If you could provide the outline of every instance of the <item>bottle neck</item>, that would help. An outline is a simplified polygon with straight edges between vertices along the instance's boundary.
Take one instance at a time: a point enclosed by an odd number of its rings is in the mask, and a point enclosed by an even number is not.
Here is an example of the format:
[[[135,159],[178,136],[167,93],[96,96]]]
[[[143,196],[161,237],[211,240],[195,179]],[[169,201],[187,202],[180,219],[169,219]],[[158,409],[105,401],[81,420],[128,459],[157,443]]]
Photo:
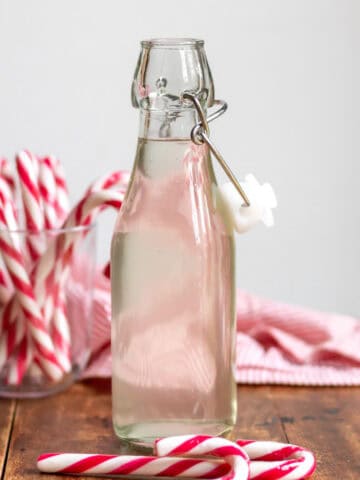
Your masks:
[[[177,124],[176,129],[172,128],[165,137],[160,131],[162,126],[158,121],[154,122],[153,114],[149,117],[150,123],[146,126],[147,115],[141,115],[140,132],[131,183],[129,189],[134,185],[138,185],[144,181],[152,181],[163,182],[166,178],[166,185],[173,181],[177,185],[196,185],[208,190],[216,181],[208,145],[195,145],[189,136],[193,124],[188,116]]]
[[[186,109],[170,111],[140,109],[140,114],[139,137],[147,139],[159,139],[166,140],[179,139],[183,140],[190,139],[191,131],[197,122],[196,113],[195,109],[191,108],[186,108]]]

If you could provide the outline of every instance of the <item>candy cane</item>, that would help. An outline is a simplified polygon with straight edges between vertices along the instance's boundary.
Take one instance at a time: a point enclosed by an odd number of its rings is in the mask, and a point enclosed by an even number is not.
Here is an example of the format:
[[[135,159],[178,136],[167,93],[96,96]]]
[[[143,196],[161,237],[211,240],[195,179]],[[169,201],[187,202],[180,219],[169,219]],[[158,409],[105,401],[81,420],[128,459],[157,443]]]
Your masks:
[[[0,269],[0,303],[2,306],[6,304],[10,299],[12,295],[13,287],[11,283],[11,281],[7,273],[6,274],[6,270]],[[0,322],[0,333],[2,329],[2,324]]]
[[[130,173],[125,171],[115,171],[108,175],[101,177],[93,182],[88,189],[86,193],[89,194],[90,192],[100,190],[112,188],[115,186],[125,189],[127,188],[130,178]],[[110,262],[107,262],[103,268],[103,275],[110,279]]]
[[[95,180],[89,187],[86,192],[86,196],[92,192],[100,190],[104,190],[109,189],[115,187],[122,188],[122,189],[126,188],[129,182],[130,176],[129,172],[123,171],[115,171],[111,173],[103,176]]]
[[[271,479],[294,480],[309,478],[316,469],[316,461],[312,452],[296,445],[286,444],[277,442],[246,440],[237,440],[237,444],[243,448],[252,460],[250,466],[250,478],[254,480]]]
[[[233,442],[222,438],[205,435],[183,435],[160,439],[155,442],[155,449],[156,455],[161,457],[178,455],[197,456],[204,456],[208,455],[222,458],[232,467],[232,471],[225,477],[230,480],[247,480],[249,475],[249,458],[243,449]]]
[[[75,218],[80,218],[80,227],[82,222],[88,224],[89,218],[93,221],[99,209],[110,206],[116,209],[120,209],[124,196],[124,192],[108,191],[102,191],[98,192],[94,192],[81,200],[73,209],[63,226],[64,232],[57,235],[49,245],[47,249],[38,261],[32,273],[32,277],[34,280],[34,290],[36,298],[40,295],[42,290],[46,288],[46,282],[50,275],[54,276],[53,282],[58,283],[63,283],[67,268],[72,254],[72,250],[79,237],[70,232],[66,234],[66,230],[76,226]],[[15,334],[16,339],[7,350],[6,359],[13,353],[15,347],[22,341],[22,337],[16,336],[16,322],[10,320],[6,322],[6,328],[10,329],[12,339]],[[66,364],[62,362],[61,367],[66,370]],[[61,344],[59,337],[56,341],[58,346]],[[67,339],[65,331],[63,333],[64,339]],[[60,356],[60,360],[65,357]],[[45,330],[47,325],[44,325]],[[81,212],[79,217],[79,210]]]
[[[38,303],[43,306],[44,315],[47,325],[53,317],[53,337],[55,349],[60,363],[65,372],[69,372],[71,367],[70,331],[67,317],[65,312],[66,308],[66,304],[61,286],[55,284],[56,292],[50,292],[45,289],[38,291]],[[45,226],[48,230],[53,230],[60,226],[60,220],[56,210],[57,194],[58,192],[55,177],[56,158],[50,156],[42,159],[39,166],[39,189],[42,197],[43,203]]]
[[[19,319],[19,324],[16,332],[7,332],[8,325],[12,322],[16,322],[19,312],[17,306],[9,303],[14,291],[13,285],[6,269],[0,269],[0,287],[1,301],[5,308],[1,311],[0,348],[0,371],[6,362],[14,345],[17,345],[24,335],[24,331],[25,325],[23,319]],[[12,193],[7,182],[1,176],[0,181],[0,205],[7,205],[8,212],[6,230],[16,232],[18,229],[18,225]],[[20,249],[19,236],[14,232],[12,239],[18,249]]]
[[[53,164],[55,160],[53,157],[45,157],[40,161],[39,168],[39,191],[41,196],[44,215],[44,224],[46,229],[52,230],[59,226],[58,223],[58,219],[55,207],[57,196],[57,189],[53,169]],[[52,296],[48,294],[45,288],[38,292],[37,300],[44,310],[46,322],[48,323],[53,312]]]
[[[83,210],[86,203],[93,193],[105,191],[110,191],[111,187],[118,186],[118,191],[122,193],[122,197],[124,195],[129,178],[129,173],[120,171],[116,171],[94,181],[86,191],[81,201],[77,204],[76,208],[72,212],[73,216],[72,220],[75,224],[79,224],[83,215]],[[84,223],[83,221],[84,225],[93,222],[90,214]],[[96,215],[97,211],[93,211],[93,215]],[[101,209],[106,207],[106,205],[100,207]],[[115,204],[115,208],[121,208],[118,207]]]
[[[2,290],[4,296],[6,293],[6,300],[7,304],[1,315],[2,326],[0,340],[0,371],[10,358],[15,347],[21,342],[18,353],[9,363],[7,378],[8,382],[12,384],[17,383],[16,378],[19,379],[19,375],[24,375],[30,364],[31,358],[31,354],[26,352],[26,343],[29,337],[26,333],[26,329],[25,320],[17,304],[17,296],[11,299],[13,292],[13,287],[7,280],[6,291]],[[17,250],[21,252],[21,246],[18,223],[14,198],[8,182],[0,177],[0,200],[7,213],[6,216],[6,226],[8,231],[8,235],[11,235],[12,241]],[[5,278],[5,273],[1,272]]]
[[[49,453],[40,455],[37,460],[37,467],[41,472],[54,473],[61,473],[91,475],[130,475],[158,477],[184,477],[210,479],[223,478],[228,474],[231,468],[228,464],[216,461],[186,458],[172,458],[166,457],[162,458],[151,456],[129,456],[125,455],[121,456],[112,455],[90,454]]]
[[[53,284],[60,286],[58,295],[62,295],[61,291],[67,276],[73,249],[76,243],[79,239],[79,235],[66,233],[57,235],[54,243],[40,260],[35,276],[35,292],[37,293],[44,289],[44,285],[51,274]],[[97,192],[92,192],[86,195],[71,212],[63,227],[65,229],[70,229],[76,225],[79,226],[91,223],[100,209],[109,206],[119,209],[123,201],[124,193],[104,190]],[[56,305],[54,321],[56,346],[60,354],[60,359],[62,359],[62,365],[66,370],[66,356],[70,356],[70,333],[64,310],[65,301],[64,300]]]
[[[25,213],[26,227],[31,232],[37,233],[41,232],[44,226],[48,228],[55,228],[57,221],[56,213],[62,216],[67,212],[67,200],[66,184],[60,164],[52,157],[46,159],[40,164],[35,156],[27,151],[21,151],[16,158],[16,162]],[[29,235],[27,239],[28,248],[32,261],[36,262],[43,253],[43,246],[40,242],[38,237]],[[38,302],[48,314],[52,314],[52,305],[50,300],[49,305],[44,305],[47,292],[45,287],[36,291],[36,298]],[[64,371],[69,371],[69,359],[60,365]],[[11,354],[17,342],[11,345],[8,344],[7,355]],[[12,322],[10,326],[12,331],[17,328],[16,322]],[[59,311],[56,317],[62,319],[64,324],[65,318]],[[49,318],[43,319],[46,327]],[[63,361],[64,357],[60,352],[59,359]],[[17,341],[22,341],[22,338],[16,335]],[[65,344],[57,342],[57,346]],[[53,170],[56,166],[56,176]],[[42,198],[45,202],[42,208]],[[40,188],[38,180],[42,182]],[[19,367],[15,371],[20,372]],[[58,211],[54,210],[57,205]],[[10,337],[15,335],[10,333]],[[25,358],[30,358],[27,354]],[[58,320],[57,325],[61,323]]]
[[[221,462],[210,459],[188,458],[190,454],[195,456],[212,455],[219,456],[230,462],[229,454],[237,454],[241,451],[240,456],[246,463],[247,455],[250,459],[249,476],[250,480],[300,480],[308,477],[315,471],[316,465],[315,457],[310,451],[295,445],[264,441],[244,440],[237,440],[236,444],[221,438],[196,435],[164,438],[156,442],[155,451],[156,455],[186,455],[185,458],[162,456],[122,456],[94,454],[53,453],[43,454],[38,457],[37,464],[39,470],[43,472],[91,475],[120,475],[153,476],[206,478],[230,478],[232,474],[230,465],[226,462]],[[241,459],[240,467],[243,477],[247,479],[244,463]]]
[[[0,201],[3,205],[6,202],[11,203],[14,214],[11,216],[9,228],[13,230],[17,230],[17,222],[15,210],[15,206],[12,193],[10,189],[8,184],[3,177],[0,177]],[[0,302],[3,306],[8,302],[12,295],[13,291],[13,286],[10,279],[6,269],[0,268]]]
[[[52,336],[56,352],[64,371],[69,372],[71,369],[71,337],[69,324],[66,312],[65,285],[61,284],[55,300],[55,307],[53,315],[53,332]]]
[[[61,164],[53,157],[46,157],[40,164],[36,157],[29,152],[23,151],[18,154],[16,160],[25,212],[26,225],[29,231],[39,233],[44,226],[48,229],[55,229],[68,211],[68,198],[66,184]],[[55,336],[55,353],[63,371],[67,373],[71,369],[68,335],[69,330],[64,312],[64,304],[57,303],[53,312],[52,297],[45,288],[37,291],[37,301],[43,307],[46,314],[45,327],[53,313],[56,319]],[[39,241],[39,237],[34,237],[30,235],[27,240],[28,247],[32,261],[36,261],[42,254],[43,246]],[[18,342],[22,341],[21,336],[16,335],[16,342],[8,345],[8,356]],[[12,331],[17,328],[16,322],[12,322],[11,327]],[[16,372],[26,372],[16,367]],[[32,354],[27,354],[25,358],[30,359]],[[12,361],[10,369],[15,368]],[[10,377],[14,379],[15,375],[10,373]],[[10,338],[15,336],[10,332]],[[26,350],[26,338],[25,345],[23,349]],[[20,383],[22,377],[18,377]],[[41,206],[41,198],[43,201]],[[44,211],[44,219],[42,217]]]
[[[115,171],[98,179],[92,183],[86,192],[83,201],[79,203],[78,207],[75,209],[74,216],[78,225],[84,223],[84,218],[82,218],[82,210],[85,204],[85,200],[90,196],[90,194],[96,191],[109,189],[115,186],[126,186],[129,180],[129,173],[122,171]],[[56,320],[54,324],[57,329],[56,336],[56,345],[60,346],[68,350],[69,348],[69,328],[65,321],[66,318],[63,312],[64,301],[62,307],[58,311],[54,313]],[[64,268],[58,263],[58,268],[55,274],[55,282],[58,281],[60,276],[66,277]],[[48,166],[51,168],[51,163],[48,159]],[[48,296],[48,300],[51,301],[51,296]],[[96,214],[92,211],[92,215]]]
[[[50,157],[51,166],[55,180],[56,186],[56,197],[55,208],[60,224],[63,222],[69,211],[70,207],[69,197],[66,179],[65,174],[63,167],[61,163],[58,159],[54,157]]]
[[[53,168],[54,159],[51,157],[44,157],[39,164],[39,192],[42,200],[44,216],[44,224],[46,229],[50,230],[60,226],[55,207],[57,198],[57,188]]]
[[[45,326],[44,321],[34,295],[33,288],[26,270],[21,250],[18,249],[13,241],[11,234],[5,233],[8,228],[9,220],[13,214],[9,203],[4,203],[0,209],[0,248],[6,265],[16,290],[15,296],[19,303],[19,306],[27,322],[28,327],[33,339],[35,348],[39,357],[39,361],[43,369],[51,379],[56,380],[61,379],[62,373],[55,355],[53,344]]]
[[[47,279],[52,275],[52,282],[59,284],[63,283],[67,275],[69,264],[75,244],[79,237],[69,234],[60,234],[48,250],[40,261],[35,276],[35,291],[39,292],[43,289]],[[119,209],[123,200],[124,192],[105,191],[92,192],[84,197],[72,211],[64,225],[64,229],[71,229],[76,225],[83,226],[93,222],[99,210],[109,206]]]
[[[66,184],[61,165],[54,157],[48,157],[39,162],[35,156],[28,152],[24,151],[18,154],[16,160],[24,206],[27,229],[32,232],[39,233],[44,225],[47,230],[56,227],[56,214],[64,215],[68,208],[68,200]],[[17,294],[8,303],[5,326],[0,338],[0,368],[11,356],[16,348],[19,353],[17,363],[14,358],[9,361],[9,377],[12,383],[17,379],[21,382],[21,375],[26,372],[25,364],[28,364],[32,354],[26,350],[27,342],[32,343],[26,335],[24,319],[16,312]],[[71,367],[69,355],[70,349],[70,331],[66,320],[64,295],[58,287],[57,300],[43,287],[44,283],[34,281],[37,287],[36,296],[48,319],[53,316],[53,339],[58,366],[67,372]],[[62,241],[54,242],[54,246],[47,258],[52,257],[49,263],[54,266],[52,273],[55,283],[64,284],[65,273],[68,268],[74,242],[67,243],[67,238],[63,236]],[[87,208],[93,199],[89,191],[90,200],[84,198],[67,223],[67,227],[74,226],[81,217],[84,224],[90,223],[94,217],[95,211],[90,212]],[[115,185],[124,185],[128,182],[129,174],[122,172],[115,172],[93,183],[91,189],[109,188]],[[34,262],[42,255],[42,248],[37,239],[31,236],[28,240],[28,249]],[[7,278],[0,273],[0,295]],[[11,294],[8,290],[4,291],[4,301],[8,301]],[[100,209],[113,201],[107,197],[104,205],[100,205]],[[114,205],[117,209],[122,204],[117,204],[118,197]],[[48,276],[38,276],[46,281]],[[53,310],[52,304],[54,300],[55,305]],[[56,187],[56,195],[53,193]]]
[[[10,302],[7,303],[1,315],[2,323],[2,329],[0,337],[0,372],[4,366],[11,356],[15,349],[22,341],[26,334],[25,321],[19,309],[16,296],[13,296]]]
[[[33,345],[31,337],[28,332],[23,337],[16,352],[16,356],[12,356],[9,360],[8,365],[8,370],[6,380],[7,384],[12,385],[19,385],[20,381],[28,370],[31,364],[33,357]]]
[[[41,198],[38,183],[38,161],[34,155],[27,151],[20,151],[16,157],[16,162],[17,170],[20,182],[20,187],[24,208],[26,226],[27,230],[31,233],[37,234],[43,230],[44,226],[43,212],[41,206]],[[40,242],[40,237],[37,235],[33,236],[28,234],[27,242],[29,253],[32,261],[36,262],[41,255],[43,250],[43,247]]]
[[[9,163],[7,159],[1,156],[0,161],[0,177],[5,181],[13,196],[15,196],[16,190],[16,184],[14,175]]]
[[[116,191],[105,190],[93,192],[83,198],[72,210],[63,226],[63,230],[71,229],[76,226],[85,226],[94,221],[96,216],[100,209],[111,206],[117,210],[121,207],[124,196],[124,191]],[[35,290],[42,288],[45,280],[54,268],[58,267],[55,276],[55,280],[61,272],[63,267],[68,264],[76,239],[73,234],[63,233],[56,237],[39,261],[35,271]]]

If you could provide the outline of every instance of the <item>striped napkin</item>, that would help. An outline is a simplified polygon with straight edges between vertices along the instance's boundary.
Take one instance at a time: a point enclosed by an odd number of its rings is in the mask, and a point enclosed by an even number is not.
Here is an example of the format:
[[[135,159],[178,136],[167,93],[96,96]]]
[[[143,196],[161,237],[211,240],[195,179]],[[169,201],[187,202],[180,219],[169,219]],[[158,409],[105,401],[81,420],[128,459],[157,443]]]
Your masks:
[[[360,320],[348,316],[321,312],[313,310],[262,299],[243,291],[239,291],[237,305],[237,381],[241,383],[262,384],[275,384],[323,386],[360,385]]]
[[[314,386],[329,385],[335,386],[348,385],[360,385],[360,321],[351,317],[337,314],[325,313],[263,299],[239,289],[237,301],[237,347],[236,378],[239,383],[264,384],[310,385]],[[110,331],[111,309],[109,280],[99,271],[97,275],[94,299],[94,313],[91,340],[91,357],[82,378],[97,377],[107,377],[111,375]],[[70,301],[75,306],[81,293],[72,288]]]

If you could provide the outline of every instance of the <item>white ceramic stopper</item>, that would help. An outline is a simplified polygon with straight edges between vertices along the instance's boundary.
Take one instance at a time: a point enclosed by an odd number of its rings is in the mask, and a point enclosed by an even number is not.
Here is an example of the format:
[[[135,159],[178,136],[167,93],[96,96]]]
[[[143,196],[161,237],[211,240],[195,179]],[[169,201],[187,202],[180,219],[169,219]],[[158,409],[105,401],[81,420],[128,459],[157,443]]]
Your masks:
[[[221,190],[233,222],[234,228],[238,233],[243,233],[249,230],[258,223],[263,222],[268,227],[274,226],[274,219],[272,209],[276,208],[277,202],[275,194],[273,189],[269,183],[260,184],[252,174],[245,175],[245,181],[240,182],[243,189],[247,195],[250,202],[250,206],[246,206],[242,197],[231,182],[226,183],[220,186]]]

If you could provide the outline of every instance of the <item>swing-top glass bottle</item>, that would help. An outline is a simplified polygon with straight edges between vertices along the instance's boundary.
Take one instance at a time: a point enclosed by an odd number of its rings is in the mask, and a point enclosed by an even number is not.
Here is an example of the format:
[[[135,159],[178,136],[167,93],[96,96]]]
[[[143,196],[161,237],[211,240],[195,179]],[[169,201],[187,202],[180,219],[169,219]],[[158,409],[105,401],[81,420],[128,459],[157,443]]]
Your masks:
[[[183,97],[184,92],[195,92],[204,111],[214,103],[214,87],[202,41],[190,39],[158,39],[143,42],[132,86],[132,102],[140,111],[140,129],[134,166],[126,196],[116,222],[112,243],[111,260],[112,301],[113,422],[116,433],[121,439],[148,446],[156,437],[195,433],[215,435],[225,434],[231,430],[236,417],[236,392],[234,376],[235,338],[234,243],[231,223],[216,181],[207,145],[195,145],[190,138],[191,131],[198,119],[194,105]]]

